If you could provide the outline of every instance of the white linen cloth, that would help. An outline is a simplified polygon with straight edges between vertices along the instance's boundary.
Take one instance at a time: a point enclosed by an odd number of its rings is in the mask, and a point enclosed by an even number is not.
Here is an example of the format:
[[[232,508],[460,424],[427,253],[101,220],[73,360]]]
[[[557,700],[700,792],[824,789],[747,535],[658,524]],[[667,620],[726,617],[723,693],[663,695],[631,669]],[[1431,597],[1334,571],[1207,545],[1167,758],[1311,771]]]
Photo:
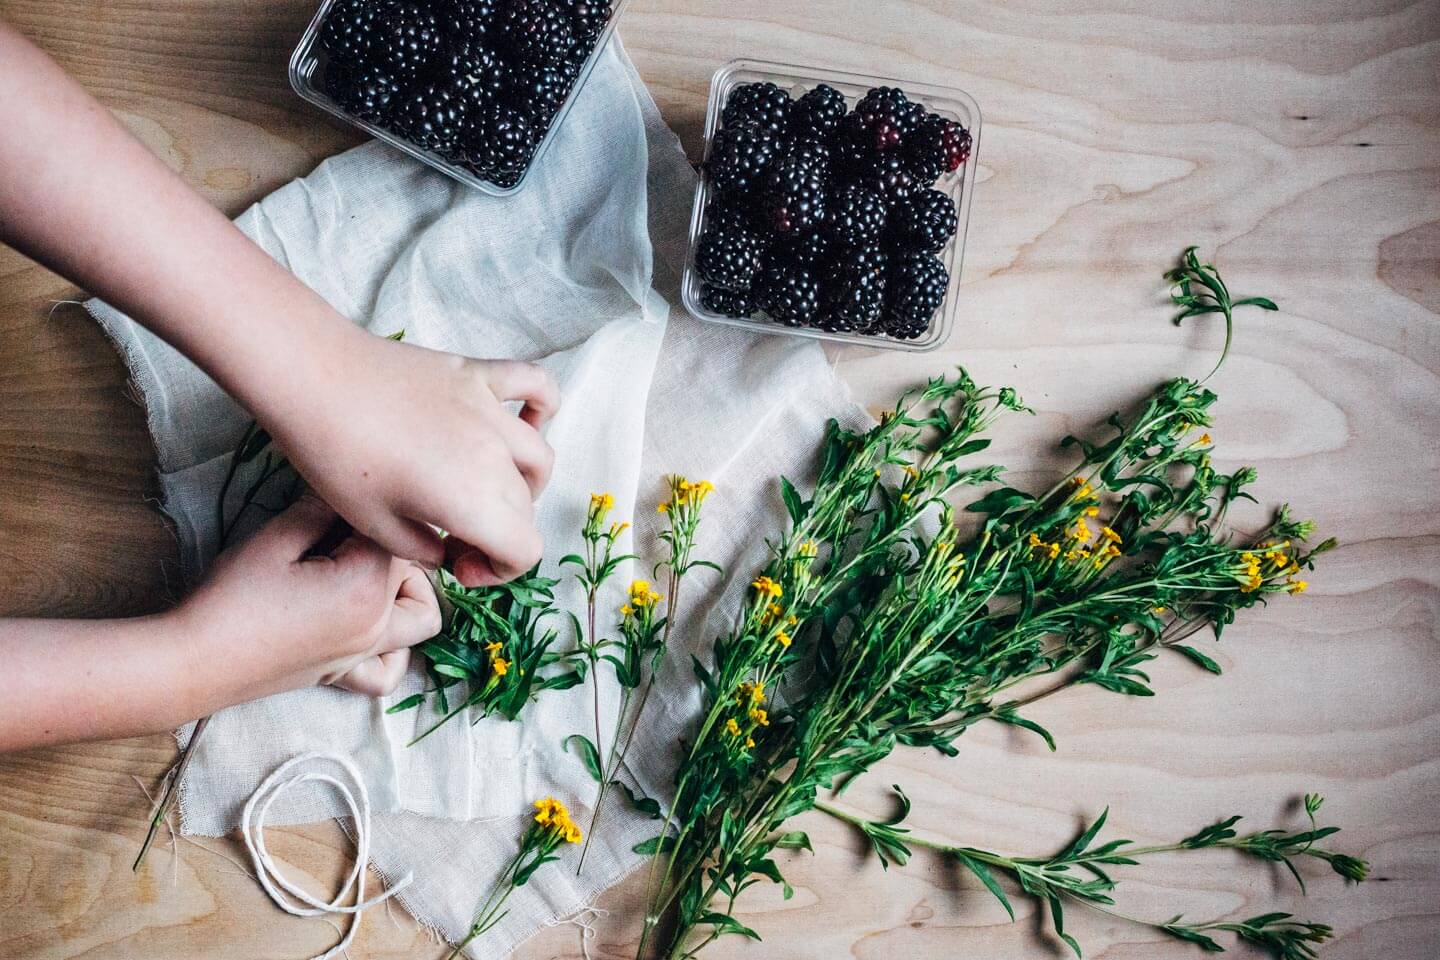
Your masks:
[[[682,602],[672,649],[629,760],[629,778],[648,796],[668,795],[675,744],[698,704],[688,656],[728,627],[727,613],[784,517],[774,475],[803,476],[828,416],[860,422],[816,343],[696,323],[675,306],[695,174],[616,38],[600,60],[567,120],[521,193],[501,199],[471,190],[376,142],[335,157],[253,206],[236,221],[244,232],[353,321],[381,335],[404,329],[407,342],[473,356],[541,361],[560,381],[565,403],[546,434],[557,453],[556,471],[536,510],[549,561],[578,550],[581,521],[592,490],[613,493],[616,519],[636,517],[633,546],[649,567],[657,558],[655,508],[667,472],[712,480],[719,490],[707,503],[699,555],[726,565],[723,593],[713,573],[697,570]],[[476,906],[516,846],[531,801],[549,793],[583,810],[595,787],[579,762],[559,747],[569,733],[593,734],[587,687],[544,694],[515,721],[452,722],[414,748],[404,745],[435,717],[430,707],[386,717],[384,706],[423,687],[417,669],[386,703],[323,687],[296,691],[221,711],[210,724],[180,792],[182,829],[215,836],[236,827],[244,801],[270,772],[297,753],[332,750],[353,757],[376,807],[370,862],[388,877],[414,871],[417,880],[399,897],[415,916],[454,942],[464,936]],[[177,525],[186,580],[198,578],[216,549],[215,499],[248,415],[181,355],[108,306],[93,300],[88,307],[117,343],[145,400],[157,451],[165,511]],[[549,920],[572,915],[641,860],[630,848],[657,829],[615,797],[581,878],[572,869],[548,868],[512,898],[510,916],[473,946],[473,956],[501,957]],[[271,824],[309,822],[346,813],[335,796],[320,790],[288,793],[271,811]],[[601,603],[601,625],[621,601],[632,572],[621,569]],[[619,701],[613,674],[600,672],[607,734]],[[565,608],[582,613],[582,593],[571,580],[558,593]]]

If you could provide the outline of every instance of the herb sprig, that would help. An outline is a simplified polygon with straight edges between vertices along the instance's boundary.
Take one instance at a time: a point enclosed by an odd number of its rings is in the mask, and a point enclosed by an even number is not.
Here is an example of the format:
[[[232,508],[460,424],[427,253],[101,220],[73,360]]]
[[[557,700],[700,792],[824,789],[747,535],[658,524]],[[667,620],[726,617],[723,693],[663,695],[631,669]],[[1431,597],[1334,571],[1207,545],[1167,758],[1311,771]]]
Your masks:
[[[1069,900],[1121,919],[1150,927],[1214,953],[1226,949],[1210,935],[1223,930],[1270,950],[1283,960],[1313,960],[1313,946],[1330,938],[1330,926],[1296,919],[1287,913],[1273,912],[1240,921],[1187,922],[1181,914],[1162,921],[1140,918],[1114,909],[1118,881],[1110,875],[1115,867],[1130,867],[1158,855],[1210,849],[1229,849],[1286,866],[1304,891],[1305,884],[1295,862],[1302,858],[1320,859],[1346,880],[1359,882],[1367,877],[1370,866],[1363,860],[1317,846],[1319,842],[1340,832],[1338,827],[1317,825],[1315,816],[1324,801],[1318,794],[1307,794],[1303,801],[1310,828],[1297,831],[1270,829],[1240,835],[1234,828],[1242,817],[1232,815],[1174,843],[1140,846],[1127,839],[1099,840],[1108,816],[1108,808],[1062,849],[1049,857],[1016,857],[920,837],[900,825],[910,812],[910,801],[898,785],[892,787],[900,802],[898,814],[884,820],[866,818],[819,800],[816,809],[859,828],[884,866],[904,866],[917,846],[949,856],[972,873],[1015,920],[1014,907],[996,875],[1007,877],[1024,893],[1048,905],[1053,931],[1079,957],[1083,955],[1078,941],[1065,930],[1063,901]]]

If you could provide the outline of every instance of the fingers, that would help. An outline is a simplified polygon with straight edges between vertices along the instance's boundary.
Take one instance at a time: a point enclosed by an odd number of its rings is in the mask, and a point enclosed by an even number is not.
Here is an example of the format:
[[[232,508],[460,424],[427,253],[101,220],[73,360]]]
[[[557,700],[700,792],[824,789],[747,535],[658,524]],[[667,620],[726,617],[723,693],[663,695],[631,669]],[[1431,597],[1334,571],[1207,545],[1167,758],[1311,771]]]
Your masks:
[[[437,569],[444,559],[444,548],[439,534],[427,524],[399,515],[389,509],[380,509],[365,518],[365,524],[357,527],[364,535],[394,556],[417,563],[429,569]]]
[[[537,429],[550,420],[559,409],[561,399],[559,387],[549,373],[537,365],[518,361],[492,361],[487,365],[486,382],[497,398],[502,401],[524,401],[519,418]]]
[[[531,499],[537,498],[548,483],[552,474],[555,458],[554,451],[533,426],[518,420],[503,421],[502,430],[516,466],[529,489]]]
[[[410,652],[407,647],[383,653],[365,660],[332,682],[334,686],[367,696],[378,697],[386,695],[394,691],[405,677],[409,664]]]
[[[441,631],[442,617],[435,591],[424,571],[416,565],[396,559],[395,564],[400,567],[400,581],[395,593],[394,605],[377,648],[381,653],[408,648],[431,638]]]
[[[339,519],[335,511],[317,497],[307,492],[289,508],[268,523],[254,538],[255,545],[272,550],[290,560],[298,560],[323,538]]]

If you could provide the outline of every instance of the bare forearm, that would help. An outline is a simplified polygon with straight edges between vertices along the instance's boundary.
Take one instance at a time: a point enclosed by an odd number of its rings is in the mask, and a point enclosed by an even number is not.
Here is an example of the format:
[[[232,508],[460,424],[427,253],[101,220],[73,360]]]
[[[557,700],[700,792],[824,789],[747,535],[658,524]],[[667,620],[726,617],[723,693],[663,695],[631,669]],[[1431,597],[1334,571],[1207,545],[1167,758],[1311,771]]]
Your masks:
[[[354,329],[318,296],[267,256],[161,162],[48,57],[7,26],[0,24],[0,238],[123,310],[182,351],[261,418],[305,390],[314,359],[344,349]]]
[[[136,735],[170,729],[221,704],[223,691],[199,691],[177,617],[168,614],[124,620],[74,621],[0,620],[0,752],[55,743]]]

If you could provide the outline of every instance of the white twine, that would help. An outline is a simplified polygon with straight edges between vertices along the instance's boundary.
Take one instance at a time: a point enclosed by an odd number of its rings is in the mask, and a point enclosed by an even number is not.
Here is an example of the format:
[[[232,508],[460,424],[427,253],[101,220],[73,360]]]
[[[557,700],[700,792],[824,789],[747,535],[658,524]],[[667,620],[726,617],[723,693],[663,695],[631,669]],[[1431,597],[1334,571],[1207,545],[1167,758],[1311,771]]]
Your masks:
[[[591,943],[599,935],[595,923],[609,917],[611,912],[606,909],[587,905],[568,918],[553,918],[543,923],[548,927],[571,924],[580,928],[582,955],[585,960],[592,960],[590,949]]]
[[[371,822],[371,808],[367,790],[357,770],[347,758],[334,754],[312,752],[296,756],[282,764],[265,779],[247,801],[242,811],[241,832],[260,884],[277,906],[293,916],[314,917],[329,914],[352,914],[354,919],[338,945],[310,960],[328,960],[346,952],[356,935],[365,909],[387,900],[413,882],[413,873],[408,873],[388,889],[368,900],[364,898],[365,873],[368,862]],[[331,785],[340,793],[352,818],[356,855],[352,871],[332,900],[325,903],[292,884],[283,877],[265,845],[264,824],[271,804],[286,791],[298,785],[313,781]],[[312,761],[330,762],[342,769],[356,788],[354,792],[343,782],[332,775],[313,771],[298,773],[282,780],[292,768]],[[353,885],[355,889],[354,904],[347,906],[341,905]]]

